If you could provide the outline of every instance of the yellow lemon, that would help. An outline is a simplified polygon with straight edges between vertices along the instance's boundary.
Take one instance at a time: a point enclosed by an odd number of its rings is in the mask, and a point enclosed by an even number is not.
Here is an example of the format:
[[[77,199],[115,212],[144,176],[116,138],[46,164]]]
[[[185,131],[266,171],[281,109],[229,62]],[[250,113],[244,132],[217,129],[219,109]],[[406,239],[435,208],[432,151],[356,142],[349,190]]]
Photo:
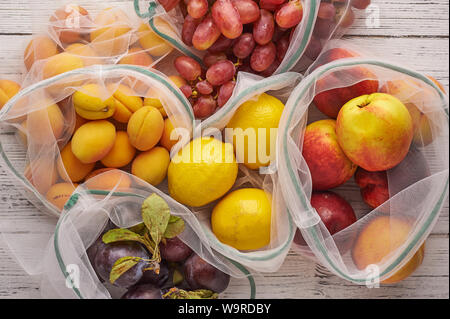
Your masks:
[[[205,137],[196,139],[182,149],[172,160],[169,166],[168,173],[168,179],[169,193],[174,199],[185,205],[195,207],[200,207],[208,204],[220,198],[228,192],[235,183],[238,173],[238,165],[235,158],[232,145],[209,137]]]
[[[274,97],[264,93],[259,96],[257,100],[250,100],[241,105],[226,127],[233,130],[233,143],[236,151],[236,155],[240,162],[250,169],[255,170],[269,165],[275,159],[277,131],[282,113],[284,109],[284,105],[281,101]]]
[[[271,225],[271,195],[260,189],[248,188],[238,190],[231,193],[221,200],[213,210],[211,218],[212,228],[213,232],[221,242],[240,250],[256,250],[268,245],[270,243]]]

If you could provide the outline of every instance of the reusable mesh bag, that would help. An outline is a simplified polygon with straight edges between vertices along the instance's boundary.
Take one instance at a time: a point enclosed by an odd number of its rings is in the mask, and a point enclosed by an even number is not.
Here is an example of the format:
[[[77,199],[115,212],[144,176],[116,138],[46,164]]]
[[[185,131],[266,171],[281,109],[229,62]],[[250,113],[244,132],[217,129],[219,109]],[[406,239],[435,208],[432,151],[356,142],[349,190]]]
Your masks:
[[[356,16],[360,15],[362,10],[359,9],[349,1],[337,1],[332,4],[335,5],[335,15],[327,19],[322,19],[317,17],[321,3],[330,2],[318,0],[301,0],[303,11],[302,20],[291,35],[290,44],[284,59],[273,74],[279,74],[291,71],[305,71],[310,64],[315,60],[327,42],[332,38],[336,39],[340,38],[353,23]],[[200,62],[205,53],[204,51],[199,51],[185,44],[182,40],[182,31],[186,9],[182,1],[141,1],[135,0],[135,6],[137,15],[144,19],[149,19],[149,26],[154,32],[167,41],[174,47],[184,54],[190,56]],[[161,18],[170,24],[170,28],[160,23]]]
[[[448,99],[444,92],[429,78],[410,69],[376,58],[366,57],[343,41],[335,43],[326,50],[299,86],[292,92],[281,121],[278,145],[279,179],[288,208],[305,241],[305,245],[293,245],[302,253],[317,260],[339,277],[358,284],[371,284],[379,280],[383,281],[392,276],[407,263],[422,245],[433,228],[448,194]],[[307,123],[325,118],[312,103],[314,98],[320,93],[335,89],[349,87],[366,80],[378,82],[380,91],[394,81],[407,81],[409,89],[397,91],[391,90],[387,92],[399,98],[412,113],[415,106],[429,121],[429,131],[415,130],[414,142],[405,159],[397,166],[387,172],[390,199],[378,208],[372,210],[358,202],[352,202],[359,220],[351,226],[331,236],[318,214],[311,205],[312,183],[310,171],[302,154],[304,133]],[[396,241],[388,240],[385,244],[392,251],[376,264],[363,269],[353,250],[359,234],[362,234],[368,225],[382,217],[392,232],[388,237],[394,238],[398,227],[394,225],[399,219],[407,230],[404,240]],[[346,186],[334,190],[345,197],[359,190],[351,180]],[[353,57],[340,59],[330,62],[330,56],[340,50],[354,52]],[[378,238],[373,238],[373,244],[377,245]]]

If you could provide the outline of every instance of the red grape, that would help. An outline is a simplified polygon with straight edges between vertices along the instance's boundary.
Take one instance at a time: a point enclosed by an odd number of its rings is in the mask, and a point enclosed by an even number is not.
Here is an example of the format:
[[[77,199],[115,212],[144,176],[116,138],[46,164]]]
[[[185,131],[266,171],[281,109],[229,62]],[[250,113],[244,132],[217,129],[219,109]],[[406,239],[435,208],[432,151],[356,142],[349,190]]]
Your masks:
[[[203,58],[203,61],[206,67],[208,68],[215,64],[216,63],[223,60],[227,60],[227,58],[226,54],[222,52],[220,53],[214,53],[208,52],[208,54],[207,52]]]
[[[217,0],[213,5],[211,10],[214,22],[218,27],[224,36],[230,39],[234,39],[240,36],[243,31],[243,27],[238,10],[235,8],[231,0]]]
[[[277,70],[281,63],[279,61],[275,60],[271,65],[271,66],[262,72],[260,72],[260,75],[264,77],[268,77],[272,75]]]
[[[254,41],[260,45],[264,45],[267,44],[271,41],[274,34],[275,26],[273,15],[269,11],[265,10],[260,11],[261,15],[260,18],[255,22],[253,30]]]
[[[275,15],[276,21],[279,26],[283,28],[291,28],[297,26],[301,22],[303,15],[303,8],[301,2],[298,0],[294,0],[296,1],[291,1],[281,6],[277,11]]]
[[[367,8],[371,3],[371,0],[351,0],[351,4],[354,8],[363,10]]]
[[[242,24],[245,24],[252,23],[258,20],[260,16],[260,10],[256,2],[252,0],[232,0],[232,2],[235,7],[239,13]]]
[[[165,11],[169,12],[170,11],[176,7],[180,1],[181,0],[158,0],[159,3],[164,7]]]
[[[202,70],[200,65],[197,61],[190,57],[185,56],[181,56],[176,59],[175,60],[174,65],[181,77],[188,81],[194,81],[198,79],[201,75],[202,74]]]
[[[208,1],[206,0],[190,0],[187,5],[187,10],[189,15],[194,18],[197,19],[204,17],[208,11],[209,7]]]
[[[200,94],[204,95],[208,95],[213,93],[214,89],[212,85],[207,81],[201,81],[196,84],[196,88]]]
[[[288,50],[290,44],[289,35],[286,35],[279,40],[277,44],[277,58],[279,62],[282,62]]]
[[[197,19],[192,18],[190,15],[187,15],[184,21],[182,31],[182,39],[185,44],[189,46],[193,46],[192,40],[195,32],[198,26],[201,21]]]
[[[207,77],[208,82],[214,86],[219,86],[224,84],[227,82],[232,80],[235,75],[236,69],[235,65],[229,59],[224,61],[220,61],[215,64],[209,68],[206,74],[206,79]]]
[[[203,119],[208,117],[212,115],[215,111],[217,107],[217,103],[211,95],[210,95],[205,96],[203,95],[198,98],[194,104],[193,108],[194,114],[197,119]]]
[[[218,105],[219,108],[224,106],[228,101],[231,97],[233,93],[234,89],[236,85],[236,82],[232,81],[230,81],[221,86],[218,93],[218,97],[217,101]]]
[[[337,25],[333,22],[335,21],[326,20],[318,18],[315,25],[313,33],[314,33],[314,35],[320,39],[325,39],[329,38],[336,26]]]
[[[276,24],[274,34],[272,40],[273,42],[277,42],[287,33],[286,29],[281,28],[277,25]]]
[[[217,40],[220,37],[221,33],[220,29],[216,26],[211,16],[207,16],[198,26],[194,34],[192,41],[195,48],[199,50],[206,50],[212,46]]]
[[[336,10],[335,6],[331,3],[322,2],[320,5],[317,16],[322,19],[331,20],[333,20],[336,14]]]
[[[189,85],[183,85],[180,89],[185,96],[186,98],[190,98],[192,96],[193,92],[192,87]]]
[[[259,3],[260,8],[263,9],[274,12],[280,7],[280,5],[287,1],[284,0],[282,1],[280,0],[275,0],[275,2],[274,4],[274,0],[260,0]]]
[[[268,4],[276,5],[280,5],[286,2],[286,0],[265,0],[264,2]]]
[[[315,61],[320,54],[322,50],[322,45],[320,40],[313,36],[310,41],[305,51],[305,55],[311,59]]]
[[[275,45],[273,42],[269,42],[269,43],[263,46],[259,45],[256,47],[252,54],[250,64],[253,70],[257,72],[261,72],[265,70],[270,67],[273,62],[275,61],[276,57],[277,50]]]
[[[244,33],[238,38],[233,47],[233,52],[236,57],[240,59],[245,59],[245,58],[249,57],[256,45],[256,44],[251,33]]]
[[[339,22],[339,26],[343,28],[347,28],[353,25],[353,24],[355,20],[355,15],[352,9],[351,8],[347,8],[349,9],[344,13],[343,13],[344,15],[340,21]],[[345,10],[340,10],[343,11]]]
[[[209,52],[214,53],[224,52],[228,50],[231,46],[233,44],[233,40],[230,39],[223,36],[223,35],[219,37],[219,38],[208,50]]]

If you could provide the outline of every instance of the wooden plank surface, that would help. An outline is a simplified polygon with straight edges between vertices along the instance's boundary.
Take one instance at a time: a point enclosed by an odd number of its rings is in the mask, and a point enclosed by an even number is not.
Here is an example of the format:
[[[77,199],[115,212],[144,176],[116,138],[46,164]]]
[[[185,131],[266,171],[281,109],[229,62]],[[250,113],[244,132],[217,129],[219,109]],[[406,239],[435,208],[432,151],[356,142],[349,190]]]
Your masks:
[[[423,264],[415,274],[400,284],[374,289],[369,289],[351,284],[331,274],[324,268],[291,251],[281,269],[276,273],[257,277],[258,297],[263,298],[436,298],[449,298],[448,278],[449,274],[448,260],[449,242],[449,203],[447,199],[439,220],[427,242],[426,256]],[[435,77],[445,85],[448,91],[449,82],[448,61],[449,55],[448,28],[449,0],[375,0],[374,3],[380,14],[380,26],[376,28],[367,28],[365,19],[360,18],[344,37],[354,43],[360,45],[367,51],[407,65],[417,70]],[[31,21],[39,12],[32,12],[31,8],[36,7],[36,1],[14,0],[1,0],[0,5],[0,78],[20,79],[19,71],[22,66],[22,51],[33,29]],[[39,298],[39,278],[29,276],[19,267],[0,236],[0,298]],[[31,203],[13,189],[11,179],[0,167],[0,218],[7,220],[14,214],[21,213],[24,222],[32,220],[39,214]],[[233,280],[224,297],[231,298],[246,298],[248,294],[248,284],[243,280]],[[55,7],[54,0],[39,0],[41,7],[48,3]],[[122,0],[108,1],[122,4],[127,1]]]

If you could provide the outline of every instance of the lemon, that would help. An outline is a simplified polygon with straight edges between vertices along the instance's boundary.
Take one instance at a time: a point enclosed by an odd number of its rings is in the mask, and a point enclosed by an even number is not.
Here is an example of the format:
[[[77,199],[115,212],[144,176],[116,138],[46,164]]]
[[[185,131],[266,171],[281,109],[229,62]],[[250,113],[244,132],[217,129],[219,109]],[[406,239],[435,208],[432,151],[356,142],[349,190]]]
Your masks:
[[[264,93],[259,96],[257,100],[250,100],[241,105],[226,127],[234,130],[233,138],[233,142],[238,160],[250,169],[255,170],[269,165],[275,159],[277,131],[282,113],[284,109],[284,105],[281,101],[274,97]]]
[[[196,139],[182,149],[172,160],[169,166],[168,173],[168,180],[169,192],[172,197],[179,202],[185,205],[195,207],[200,207],[208,204],[218,199],[227,193],[235,183],[238,172],[238,165],[235,158],[232,145],[228,143],[224,143],[216,139],[208,137],[205,137]]]
[[[270,243],[271,223],[271,196],[263,190],[254,188],[248,188],[235,191],[229,194],[219,202],[213,210],[211,218],[212,228],[213,232],[220,241],[239,250],[253,250],[262,248]]]

